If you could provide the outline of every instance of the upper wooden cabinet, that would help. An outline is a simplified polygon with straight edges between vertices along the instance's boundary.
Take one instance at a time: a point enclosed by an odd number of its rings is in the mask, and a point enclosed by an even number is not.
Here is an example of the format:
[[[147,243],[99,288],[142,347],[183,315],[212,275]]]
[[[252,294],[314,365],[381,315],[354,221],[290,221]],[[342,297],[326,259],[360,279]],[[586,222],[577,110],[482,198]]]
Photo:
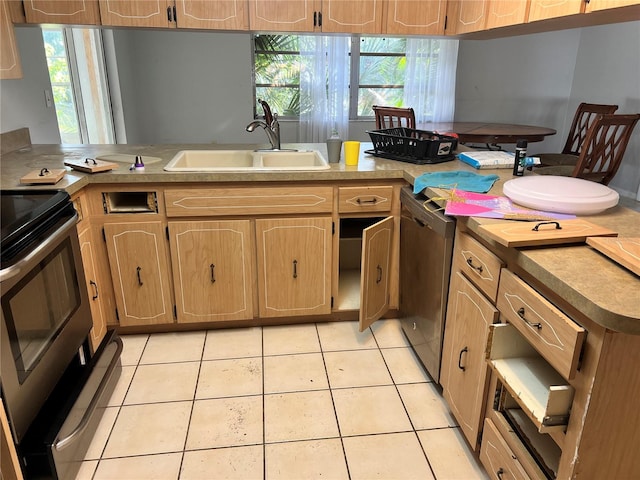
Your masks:
[[[90,25],[100,25],[100,13],[98,0],[24,0],[23,4],[27,23],[44,23]]]
[[[173,14],[173,1],[161,0],[100,0],[100,14],[103,25],[116,26],[149,27],[170,27]]]
[[[22,78],[22,71],[21,66],[14,29],[10,16],[8,5],[6,0],[0,0],[0,79],[15,79]]]
[[[443,35],[444,31],[446,15],[446,0],[438,0],[422,2],[417,2],[414,0],[388,0],[386,3],[386,16],[385,33],[391,34],[426,35]]]
[[[520,0],[494,0],[489,3],[486,22],[486,27],[487,29],[500,27],[524,23],[526,19],[527,9],[527,3]]]
[[[208,0],[203,1],[185,0],[176,0],[173,15],[178,28],[192,28],[226,30],[246,30],[249,28],[248,5],[246,0],[218,0],[214,1]]]
[[[585,3],[584,0],[531,0],[528,20],[529,22],[576,14],[583,12]]]
[[[251,30],[266,31],[306,32],[351,33],[382,33],[382,18],[383,0],[363,0],[346,2],[342,0],[318,0],[314,2],[305,0],[249,0],[250,26]]]
[[[447,29],[446,33],[449,35],[454,35],[473,32],[486,29],[486,23],[489,0],[449,0],[447,6]]]
[[[586,4],[585,11],[590,12],[611,9],[625,6],[636,5],[640,4],[640,1],[636,0],[591,0]]]

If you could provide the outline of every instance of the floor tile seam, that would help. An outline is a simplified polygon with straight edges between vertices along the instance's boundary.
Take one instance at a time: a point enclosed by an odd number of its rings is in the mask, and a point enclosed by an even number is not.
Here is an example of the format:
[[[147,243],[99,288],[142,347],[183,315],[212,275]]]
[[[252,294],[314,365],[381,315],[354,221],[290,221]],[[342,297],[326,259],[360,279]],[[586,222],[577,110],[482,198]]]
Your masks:
[[[254,358],[256,359],[261,358],[263,357],[262,353],[257,355],[248,355],[232,356],[228,357],[212,358],[202,358],[201,362],[225,361],[226,360],[235,360],[250,359]]]
[[[96,458],[87,458],[85,453],[84,461],[93,461],[98,460],[98,462],[101,460],[105,452],[110,439],[115,427],[116,423],[121,412],[122,405],[115,407],[106,407],[109,408],[117,408],[118,411],[110,428],[105,442],[100,452],[99,456]],[[97,470],[97,465],[96,468]]]
[[[262,478],[267,479],[267,475],[266,468],[267,470],[266,459],[266,413],[265,384],[265,352],[264,345],[265,341],[264,336],[264,328],[260,327],[261,350],[262,378],[262,393],[261,397],[262,407]]]
[[[147,457],[159,455],[179,454],[183,455],[188,450],[169,450],[167,451],[157,452],[141,453],[133,454],[127,455],[129,454],[123,454],[112,456],[100,457],[99,461],[127,459],[141,457]]]
[[[329,394],[331,399],[332,407],[334,412],[334,416],[340,441],[342,451],[348,478],[351,479],[351,474],[347,457],[346,451],[343,440],[341,429],[334,398],[328,371],[325,357],[325,353],[322,349],[322,343],[320,339],[320,335],[317,322],[316,325],[316,332],[321,349],[322,360],[325,372],[327,383],[329,387]]]
[[[331,353],[352,352],[358,352],[369,351],[379,349],[379,347],[375,346],[370,346],[372,347],[354,348],[348,348],[332,349],[322,350],[322,353]]]
[[[425,459],[429,468],[434,479],[437,480],[436,472],[430,462],[429,457],[423,444],[418,434],[418,431],[414,430],[414,434],[419,446],[423,453]]]
[[[201,355],[201,359],[198,366],[198,371],[196,376],[196,380],[192,397],[191,406],[189,414],[187,421],[187,427],[183,443],[182,451],[178,473],[178,480],[180,477],[184,460],[184,453],[186,449],[191,428],[191,423],[192,421],[198,387],[202,370],[202,359],[204,355],[208,333],[208,331],[205,335],[205,339],[203,343]]]
[[[171,400],[159,401],[155,401],[143,403],[125,404],[124,402],[120,407],[121,409],[127,407],[138,407],[152,405],[170,404],[181,403],[188,403],[186,402],[194,403],[194,400],[188,398],[186,399]]]
[[[168,365],[172,365],[186,363],[200,363],[203,361],[200,359],[184,359],[186,360],[165,361],[161,361],[145,363],[138,363],[137,366],[149,366]]]

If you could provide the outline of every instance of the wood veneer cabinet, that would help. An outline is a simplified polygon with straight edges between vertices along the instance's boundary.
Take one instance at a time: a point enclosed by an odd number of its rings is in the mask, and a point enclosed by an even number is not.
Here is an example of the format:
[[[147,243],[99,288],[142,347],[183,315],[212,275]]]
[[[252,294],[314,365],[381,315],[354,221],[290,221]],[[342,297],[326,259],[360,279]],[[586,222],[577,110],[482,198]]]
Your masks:
[[[91,347],[94,352],[100,344],[106,333],[107,327],[107,317],[105,312],[101,294],[103,285],[98,278],[98,259],[94,251],[95,247],[92,241],[91,229],[88,227],[79,231],[79,238],[80,248],[87,285],[86,286],[88,292],[93,325],[89,336]]]
[[[209,0],[196,1],[192,0],[175,0],[174,21],[178,28],[192,28],[218,30],[247,30],[249,25],[248,10],[248,4],[246,0],[217,0],[213,1]]]
[[[582,0],[531,0],[528,18],[528,22],[553,18],[582,13],[584,10],[585,2]]]
[[[7,0],[0,0],[0,79],[15,79],[22,78],[22,69],[13,25],[11,19],[8,2]]]
[[[447,35],[456,35],[484,30],[486,27],[487,11],[489,0],[449,0],[447,3]]]
[[[27,23],[44,23],[83,25],[99,25],[101,22],[98,0],[23,0],[23,4]]]
[[[173,5],[173,1],[161,0],[150,1],[148,0],[99,0],[101,21],[103,25],[114,26],[149,27],[171,27],[169,15],[173,13],[168,11]]]
[[[586,3],[585,10],[587,12],[591,12],[604,10],[616,8],[625,6],[636,5],[640,4],[640,2],[636,0],[591,0]]]
[[[135,221],[131,223],[104,223],[104,231],[120,326],[161,324],[173,322],[173,307],[165,228],[161,221]]]
[[[447,2],[444,0],[439,0],[423,2],[417,2],[414,0],[388,0],[386,3],[386,12],[385,33],[391,34],[422,35],[444,35]]]

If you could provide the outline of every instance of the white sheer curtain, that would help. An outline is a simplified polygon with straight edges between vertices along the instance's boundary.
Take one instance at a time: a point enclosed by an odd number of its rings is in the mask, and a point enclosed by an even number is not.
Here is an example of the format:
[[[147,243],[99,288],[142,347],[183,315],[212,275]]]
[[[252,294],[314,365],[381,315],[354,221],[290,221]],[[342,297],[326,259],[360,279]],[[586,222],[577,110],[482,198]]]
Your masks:
[[[408,38],[406,55],[407,61],[403,102],[405,107],[412,107],[415,112],[417,123],[440,122],[452,122],[454,118],[455,104],[455,89],[458,47],[458,40],[440,39]]]
[[[337,130],[340,137],[344,139],[348,138],[349,118],[349,50],[350,38],[339,36],[301,36],[299,40],[301,60],[300,85],[300,102],[301,110],[299,128],[299,136],[300,142],[323,142],[330,136],[333,129]]]

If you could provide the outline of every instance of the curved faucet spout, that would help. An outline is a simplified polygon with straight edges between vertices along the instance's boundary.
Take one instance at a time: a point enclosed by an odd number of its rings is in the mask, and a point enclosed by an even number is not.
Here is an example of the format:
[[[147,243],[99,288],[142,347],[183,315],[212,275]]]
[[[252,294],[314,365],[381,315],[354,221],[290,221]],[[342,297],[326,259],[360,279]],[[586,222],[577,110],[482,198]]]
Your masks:
[[[277,150],[281,149],[280,133],[279,128],[279,123],[277,119],[277,113],[272,115],[268,104],[262,100],[259,101],[263,108],[265,113],[265,121],[255,120],[249,123],[246,128],[246,132],[253,132],[256,127],[262,127],[265,131],[271,145],[272,149]]]

